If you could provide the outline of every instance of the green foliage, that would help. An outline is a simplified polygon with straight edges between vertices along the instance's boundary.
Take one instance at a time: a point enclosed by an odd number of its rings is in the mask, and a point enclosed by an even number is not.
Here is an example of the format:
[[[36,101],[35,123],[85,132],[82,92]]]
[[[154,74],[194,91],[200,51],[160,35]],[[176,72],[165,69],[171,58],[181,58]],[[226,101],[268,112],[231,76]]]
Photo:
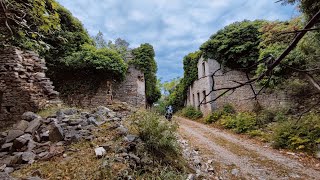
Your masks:
[[[235,108],[232,106],[233,105],[228,103],[223,105],[223,109],[222,110],[224,114],[235,114],[236,112]]]
[[[86,44],[87,45],[83,45],[81,51],[73,53],[73,54],[65,58],[65,65],[71,69],[74,69],[79,71],[88,70],[96,71],[96,72],[107,75],[115,79],[122,80],[125,76],[127,68],[127,66],[123,59],[120,57],[118,53],[112,50],[106,48],[96,49],[94,46]]]
[[[204,122],[205,120],[205,123],[209,124],[217,122],[222,116],[223,114],[224,116],[223,111],[216,111],[212,113],[206,117],[205,116]]]
[[[232,24],[227,26],[210,37],[210,39],[202,45],[201,45],[200,49],[201,49],[205,58],[209,58],[216,59],[220,63],[225,66],[236,69],[242,68],[246,68],[254,64],[257,60],[259,56],[259,46],[261,33],[259,30],[264,23],[263,21],[250,21],[246,20],[241,22],[236,22]]]
[[[161,96],[161,94],[160,90],[157,85],[157,77],[156,79],[157,66],[156,62],[154,58],[155,57],[155,53],[153,48],[151,44],[145,43],[147,44],[142,44],[137,48],[132,50],[132,51],[134,58],[133,60],[128,63],[134,64],[138,69],[140,69],[143,73],[144,71],[146,86],[146,96],[148,104],[152,104],[158,100]]]
[[[170,93],[167,103],[173,106],[175,110],[178,110],[183,108],[187,95],[188,88],[194,81],[198,79],[198,71],[197,64],[202,54],[202,52],[200,51],[196,51],[196,52],[188,54],[189,55],[185,56],[183,60],[184,76]]]
[[[190,106],[183,108],[180,112],[179,110],[179,115],[181,115],[181,116],[195,120],[200,118],[204,116],[203,115],[202,112],[198,110],[191,106]]]
[[[271,55],[275,58],[280,56],[282,52],[286,49],[289,44],[294,37],[294,34],[281,34],[282,32],[293,31],[297,30],[302,28],[303,24],[301,18],[296,18],[290,21],[280,22],[278,21],[265,23],[260,30],[263,33],[261,37],[260,50],[260,59],[265,57]],[[304,57],[300,50],[296,48],[287,55],[284,60],[282,60],[281,64],[273,69],[271,77],[272,78],[266,77],[259,82],[260,85],[269,87],[273,88],[284,82],[284,80],[291,76],[294,71],[293,69],[288,68],[288,66],[293,68],[297,67],[300,69],[305,69],[306,62]],[[266,71],[268,64],[261,62],[256,70],[256,76],[258,76]]]
[[[229,129],[233,129],[236,133],[245,133],[255,129],[256,127],[256,120],[255,115],[248,113],[239,113],[235,116],[227,115],[222,116],[219,123],[224,127]]]
[[[284,4],[292,4],[299,3],[299,5],[300,11],[302,11],[305,15],[306,13],[307,18],[310,19],[317,13],[320,8],[320,2],[317,0],[282,0],[280,1]]]
[[[177,138],[175,134],[177,130],[178,126],[176,124],[172,124],[164,119],[161,119],[157,114],[150,112],[139,112],[132,115],[131,118],[133,120],[133,124],[135,128],[139,134],[140,138],[144,141],[147,149],[152,155],[159,157],[165,157],[177,155],[180,151],[180,147],[178,143]]]
[[[188,54],[188,55],[184,57],[183,61],[184,77],[184,82],[185,88],[188,88],[194,81],[198,79],[198,70],[197,65],[200,58],[202,54],[202,52],[200,51],[196,51],[196,52]]]
[[[89,36],[87,32],[79,20],[72,16],[71,12],[65,8],[59,5],[57,8],[57,12],[60,18],[60,24],[61,28],[59,31],[55,31],[51,36],[44,39],[44,41],[48,44],[50,48],[45,51],[40,51],[41,55],[46,59],[47,64],[49,68],[49,73],[54,74],[60,73],[59,70],[63,64],[63,59],[67,56],[71,55],[73,53],[81,51],[83,44],[92,44],[92,41]]]
[[[60,30],[60,20],[59,16],[57,12],[58,4],[55,0],[38,0],[28,1],[8,0],[6,1],[1,1],[4,5],[7,17],[6,22],[10,28],[7,27],[5,23],[0,23],[0,27],[1,35],[0,33],[1,43],[17,46],[26,49],[36,50],[40,49],[44,50],[47,49],[47,45],[44,40],[45,37],[48,37],[54,33],[55,31]]]
[[[298,122],[293,120],[286,121],[281,123],[276,126],[273,138],[273,146],[276,148],[286,148],[294,150],[298,150],[313,151],[317,149],[317,145],[320,139],[320,118],[319,114],[314,113],[310,113],[301,118]]]

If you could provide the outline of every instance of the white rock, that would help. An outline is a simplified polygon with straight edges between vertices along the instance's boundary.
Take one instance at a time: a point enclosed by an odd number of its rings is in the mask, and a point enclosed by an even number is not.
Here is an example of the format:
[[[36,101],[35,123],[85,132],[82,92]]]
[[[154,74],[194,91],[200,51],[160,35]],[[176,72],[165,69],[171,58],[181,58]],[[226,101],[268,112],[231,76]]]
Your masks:
[[[102,147],[97,147],[99,148],[95,148],[95,153],[98,158],[99,158],[103,157],[106,153],[106,150]]]

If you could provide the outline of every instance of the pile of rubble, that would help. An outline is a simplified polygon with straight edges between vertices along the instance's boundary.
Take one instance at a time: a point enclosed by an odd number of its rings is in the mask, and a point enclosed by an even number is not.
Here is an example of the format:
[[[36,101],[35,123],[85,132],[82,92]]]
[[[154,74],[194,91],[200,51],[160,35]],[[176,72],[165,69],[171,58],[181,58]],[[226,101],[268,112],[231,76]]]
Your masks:
[[[189,174],[187,180],[204,179],[208,178],[211,179],[220,179],[216,176],[213,164],[214,163],[213,160],[204,158],[202,157],[201,156],[198,149],[196,148],[191,147],[188,142],[180,137],[179,138],[179,143],[183,150],[183,154],[184,158],[188,161],[190,166],[196,173],[194,174]]]
[[[15,124],[13,128],[0,134],[0,172],[10,173],[19,168],[24,164],[30,164],[37,160],[44,160],[63,153],[64,151],[64,146],[83,139],[91,141],[96,138],[92,133],[95,128],[107,122],[114,122],[114,128],[118,130],[119,134],[125,134],[128,130],[118,123],[124,117],[120,113],[116,113],[105,107],[101,106],[90,112],[81,112],[76,109],[62,109],[57,111],[55,115],[44,118],[32,112],[27,112],[22,115],[22,120],[16,124]],[[132,136],[130,141],[133,141]]]

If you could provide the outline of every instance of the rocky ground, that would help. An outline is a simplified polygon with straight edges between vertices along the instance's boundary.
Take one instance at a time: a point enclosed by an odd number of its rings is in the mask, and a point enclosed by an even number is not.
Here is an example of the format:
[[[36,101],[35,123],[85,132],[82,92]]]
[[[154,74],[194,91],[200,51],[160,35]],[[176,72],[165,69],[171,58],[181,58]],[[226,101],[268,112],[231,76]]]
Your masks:
[[[11,129],[1,133],[0,174],[0,179],[14,179],[7,174],[13,173],[17,178],[32,179],[48,178],[51,179],[64,179],[63,176],[69,173],[57,173],[52,171],[52,167],[61,165],[55,163],[62,161],[69,163],[71,159],[78,158],[82,158],[81,152],[84,158],[90,153],[88,163],[95,162],[96,159],[103,158],[102,165],[97,167],[100,171],[93,168],[94,173],[101,172],[101,166],[110,166],[107,156],[108,152],[112,152],[112,162],[125,162],[132,168],[143,163],[149,164],[152,161],[148,159],[142,159],[133,153],[140,141],[138,137],[134,135],[128,134],[128,130],[123,124],[123,120],[128,114],[128,112],[115,112],[105,107],[101,106],[89,112],[71,108],[61,109],[52,114],[47,117],[42,117],[32,112],[27,112],[22,115],[22,120]],[[102,173],[98,174],[96,179],[100,179]],[[51,166],[43,164],[50,161]],[[127,167],[119,168],[119,172],[126,168]],[[81,178],[87,178],[79,173]],[[79,166],[79,171],[84,170]],[[117,176],[122,177],[120,172]],[[46,173],[45,168],[49,168]],[[62,168],[71,168],[67,166]],[[95,177],[90,175],[88,174],[89,177]]]
[[[179,130],[181,137],[185,139],[183,144],[189,144],[188,147],[194,147],[197,151],[189,151],[186,156],[193,160],[196,165],[197,174],[201,174],[208,179],[319,179],[320,175],[320,171],[317,166],[320,161],[313,159],[315,165],[314,166],[301,162],[301,159],[297,158],[295,153],[287,153],[283,154],[278,151],[271,148],[254,142],[209,126],[183,118],[177,117],[174,119],[179,122],[180,128]]]

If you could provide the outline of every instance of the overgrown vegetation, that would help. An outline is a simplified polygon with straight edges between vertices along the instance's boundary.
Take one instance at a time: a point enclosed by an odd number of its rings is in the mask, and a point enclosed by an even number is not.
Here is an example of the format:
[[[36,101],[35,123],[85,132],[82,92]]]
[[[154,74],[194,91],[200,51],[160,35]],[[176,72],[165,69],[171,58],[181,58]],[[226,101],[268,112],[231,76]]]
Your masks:
[[[191,107],[193,106],[189,106],[187,107],[186,107],[182,109],[178,112],[178,115],[180,115],[187,118],[191,119],[196,120],[202,117],[203,117],[203,115],[201,111],[196,109],[197,108]]]
[[[143,44],[139,47],[132,50],[132,53],[134,57],[134,59],[128,63],[134,64],[138,69],[140,69],[143,73],[144,71],[146,86],[146,96],[148,104],[151,105],[155,102],[161,97],[161,93],[159,88],[157,86],[157,79],[156,75],[157,69],[157,65],[155,59],[155,53],[152,45],[145,43],[147,44]]]
[[[139,136],[143,141],[145,147],[147,151],[151,156],[153,160],[153,164],[160,164],[164,169],[159,171],[152,177],[160,177],[172,179],[181,179],[186,178],[184,174],[186,173],[187,167],[185,160],[183,160],[180,147],[177,138],[176,134],[178,126],[169,122],[162,117],[155,113],[146,111],[141,111],[131,115],[130,119],[133,123],[132,124],[132,128]],[[179,159],[179,161],[175,160]]]
[[[215,59],[224,66],[229,67],[233,69],[247,68],[253,65],[257,62],[259,55],[259,45],[261,41],[260,37],[262,34],[259,30],[265,22],[263,21],[252,21],[244,20],[246,21],[232,23],[232,24],[225,27],[210,37],[211,38],[200,47],[203,53],[205,59],[210,58]]]
[[[208,124],[215,123],[215,124],[224,128],[233,130],[234,132],[247,134],[252,137],[256,137],[264,141],[272,142],[273,147],[278,148],[283,148],[296,151],[315,152],[320,141],[320,116],[315,112],[310,112],[300,118],[289,114],[287,109],[281,109],[277,110],[271,109],[263,109],[256,113],[250,112],[252,113],[244,112],[234,113],[227,112],[225,108],[216,111],[204,118],[204,122]]]

